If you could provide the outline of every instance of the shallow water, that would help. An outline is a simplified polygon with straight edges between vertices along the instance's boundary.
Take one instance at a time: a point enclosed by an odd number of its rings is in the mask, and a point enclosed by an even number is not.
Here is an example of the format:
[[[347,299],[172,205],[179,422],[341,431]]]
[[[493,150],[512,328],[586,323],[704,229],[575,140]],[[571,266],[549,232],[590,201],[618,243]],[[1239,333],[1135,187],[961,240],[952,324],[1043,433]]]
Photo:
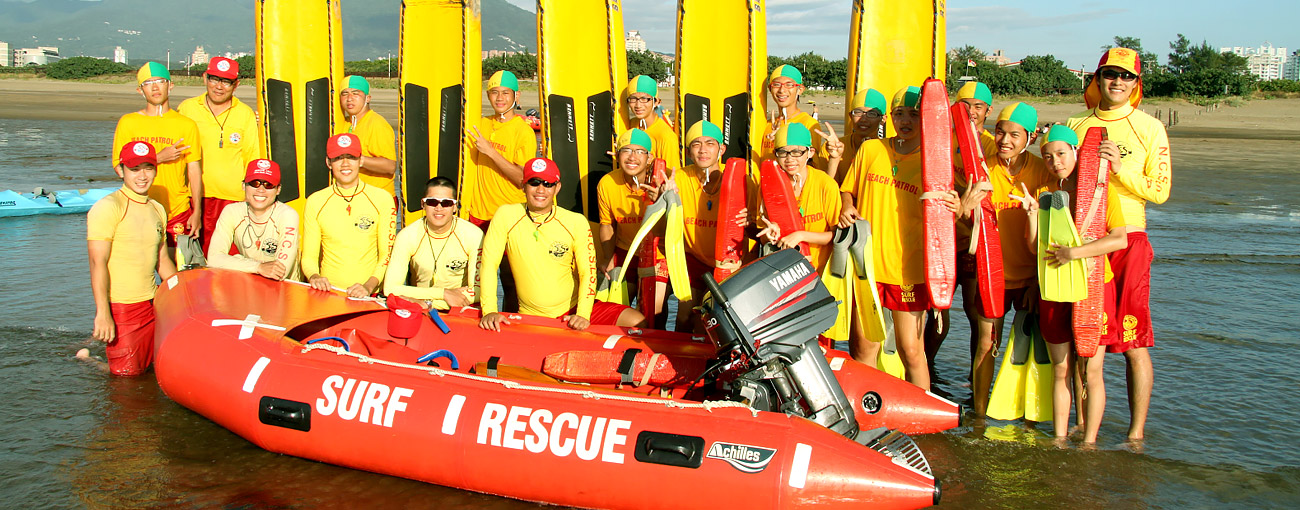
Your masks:
[[[1152,287],[1157,346],[1152,352],[1157,379],[1144,450],[1137,454],[1124,445],[1127,417],[1122,356],[1108,356],[1109,404],[1098,451],[1052,448],[1049,424],[1027,433],[1017,424],[997,422],[917,438],[945,489],[944,506],[955,508],[1020,508],[1040,506],[1088,508],[1293,507],[1300,502],[1300,406],[1294,399],[1300,368],[1287,354],[1297,347],[1300,303],[1292,294],[1300,287],[1299,184],[1293,176],[1297,149],[1281,141],[1230,142],[1175,139],[1175,194],[1168,203],[1150,208],[1151,237],[1156,253]],[[0,494],[6,507],[244,508],[386,507],[435,506],[482,508],[524,508],[532,505],[268,453],[167,399],[150,375],[131,380],[111,379],[71,355],[88,344],[94,307],[87,284],[83,216],[38,216],[0,219],[0,270],[7,291],[0,294]],[[105,159],[114,125],[104,122],[0,120],[0,189],[86,187],[86,179],[111,177]],[[968,332],[957,303],[953,312],[953,330],[937,361],[941,389],[965,400]]]

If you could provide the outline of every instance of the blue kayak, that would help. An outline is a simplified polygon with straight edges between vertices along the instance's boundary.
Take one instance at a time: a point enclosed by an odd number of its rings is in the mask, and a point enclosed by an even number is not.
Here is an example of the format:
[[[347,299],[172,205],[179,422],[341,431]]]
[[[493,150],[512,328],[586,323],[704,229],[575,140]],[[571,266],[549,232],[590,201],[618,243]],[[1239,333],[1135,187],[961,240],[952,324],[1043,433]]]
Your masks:
[[[32,193],[20,193],[10,190],[0,191],[0,217],[8,217],[44,214],[85,214],[95,202],[117,190],[119,187],[82,190],[45,191],[39,188]]]

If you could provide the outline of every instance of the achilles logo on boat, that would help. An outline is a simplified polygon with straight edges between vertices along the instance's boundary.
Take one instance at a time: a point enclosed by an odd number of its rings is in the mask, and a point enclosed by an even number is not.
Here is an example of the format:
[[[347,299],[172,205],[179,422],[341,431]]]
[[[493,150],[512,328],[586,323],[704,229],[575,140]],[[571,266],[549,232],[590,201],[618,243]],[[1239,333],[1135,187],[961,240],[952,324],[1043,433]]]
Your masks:
[[[322,385],[323,398],[317,398],[315,407],[316,411],[323,416],[328,416],[337,412],[338,417],[347,420],[359,419],[360,423],[369,423],[391,428],[396,413],[405,411],[408,403],[401,400],[414,394],[412,389],[397,387],[392,388],[383,384],[349,378],[345,380],[342,376],[332,375],[325,379]]]
[[[777,450],[768,448],[720,442],[713,442],[707,454],[707,458],[722,460],[738,470],[747,473],[757,473],[762,471],[769,465]]]
[[[564,457],[575,454],[579,459],[589,461],[598,458],[604,462],[622,464],[626,454],[615,451],[615,447],[624,447],[628,441],[626,430],[630,428],[631,421],[589,416],[566,412],[557,415],[550,410],[488,403],[484,407],[477,433],[477,443],[537,453],[548,451],[555,456]]]

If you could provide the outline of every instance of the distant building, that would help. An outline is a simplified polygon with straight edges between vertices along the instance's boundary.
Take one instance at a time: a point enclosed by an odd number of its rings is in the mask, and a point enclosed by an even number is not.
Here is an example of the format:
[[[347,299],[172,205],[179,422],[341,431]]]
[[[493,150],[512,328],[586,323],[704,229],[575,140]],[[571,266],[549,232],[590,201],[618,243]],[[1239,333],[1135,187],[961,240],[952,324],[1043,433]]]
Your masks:
[[[482,51],[482,58],[484,59],[501,56],[506,56],[524,53],[526,53],[522,51],[506,50],[489,50],[485,51]]]
[[[1283,47],[1275,47],[1266,41],[1261,47],[1221,47],[1221,52],[1226,53],[1230,52],[1246,58],[1248,66],[1248,72],[1262,80],[1274,80],[1283,78],[1283,69],[1287,60],[1287,49]]]
[[[38,47],[36,48],[23,48],[14,50],[13,55],[13,62],[14,66],[26,66],[45,65],[56,62],[61,59],[57,47]]]
[[[1296,51],[1287,57],[1283,72],[1284,79],[1295,80],[1300,80],[1300,51]]]
[[[646,43],[637,30],[629,31],[625,39],[625,47],[626,51],[646,51],[647,47]]]
[[[986,55],[983,60],[994,63],[1000,66],[1007,66],[1010,61],[1004,54],[1004,50],[1000,49],[995,49],[992,54]]]
[[[128,59],[126,50],[120,46],[116,46],[114,52],[113,61],[116,63],[126,64]]]
[[[223,56],[229,59],[237,59],[243,57],[252,55],[251,53],[245,52],[226,52]]]
[[[191,56],[189,66],[199,65],[203,65],[208,63],[210,59],[210,55],[204,50],[203,46],[198,46]]]
[[[11,66],[12,62],[12,56],[10,52],[9,45],[7,42],[0,42],[0,67],[7,67]]]

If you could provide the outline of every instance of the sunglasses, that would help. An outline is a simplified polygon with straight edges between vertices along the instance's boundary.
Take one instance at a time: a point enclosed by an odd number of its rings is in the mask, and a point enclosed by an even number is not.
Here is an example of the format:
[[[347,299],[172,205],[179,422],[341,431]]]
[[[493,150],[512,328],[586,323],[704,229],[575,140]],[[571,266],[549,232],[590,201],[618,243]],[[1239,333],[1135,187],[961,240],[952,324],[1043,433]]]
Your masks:
[[[555,187],[558,183],[558,181],[554,182],[549,182],[544,180],[540,178],[535,177],[530,179],[525,183],[529,186],[534,187],[543,186],[547,188],[551,188]]]
[[[1105,69],[1100,72],[1102,78],[1108,80],[1114,80],[1118,79],[1126,82],[1130,82],[1137,79],[1139,75],[1126,71],[1121,72],[1111,69]]]
[[[231,86],[234,85],[235,81],[221,77],[213,76],[209,75],[206,79],[210,82],[227,86]]]
[[[808,149],[778,149],[773,152],[778,158],[795,157],[801,157],[807,153]]]
[[[456,199],[446,198],[426,197],[422,199],[422,204],[426,207],[432,207],[439,206],[445,208],[450,208],[455,206],[459,203]]]
[[[273,189],[279,186],[278,185],[274,185],[267,181],[259,179],[257,179],[245,183],[247,185],[254,188],[267,189]]]

